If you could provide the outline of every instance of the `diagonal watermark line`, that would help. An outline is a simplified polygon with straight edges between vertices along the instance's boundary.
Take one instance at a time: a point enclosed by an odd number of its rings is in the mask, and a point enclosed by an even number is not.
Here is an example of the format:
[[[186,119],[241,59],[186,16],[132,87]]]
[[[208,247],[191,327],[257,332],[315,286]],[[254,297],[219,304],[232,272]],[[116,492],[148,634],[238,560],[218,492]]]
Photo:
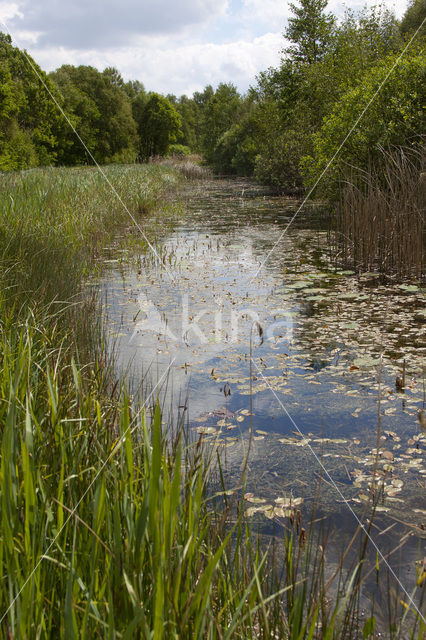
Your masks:
[[[50,90],[43,78],[38,71],[32,60],[26,52],[20,45],[18,40],[12,34],[3,18],[0,18],[0,22],[5,28],[7,33],[11,36],[13,40],[20,48],[27,61],[34,73],[42,84],[51,99],[85,150],[119,202],[123,207],[129,216],[135,226],[139,231],[155,257],[162,264],[161,258],[156,249],[149,240],[144,231],[121,197],[117,190],[111,182],[105,172],[96,160],[84,141],[55,97]],[[175,281],[175,277],[169,270],[165,264],[162,265],[173,283]]]
[[[75,516],[78,508],[106,466],[115,454],[120,450],[121,446],[128,434],[132,434],[135,429],[137,428],[138,424],[132,428],[132,426],[137,420],[143,410],[170,370],[176,358],[173,358],[155,386],[142,405],[125,431],[121,436],[110,453],[101,466],[85,491],[78,501],[74,508],[70,511],[69,515],[60,529],[48,547],[44,550],[43,554],[39,559],[17,594],[7,608],[0,619],[0,626],[5,618],[36,571],[41,564],[44,558],[59,537],[71,518]]]
[[[426,619],[415,604],[412,597],[401,582],[399,578],[364,525],[336,483],[311,445],[308,443],[307,445],[318,464],[351,513],[358,525],[366,535],[382,560],[388,568],[390,572],[397,582],[401,589],[407,597],[410,604],[425,624]],[[294,420],[283,403],[254,359],[251,356],[251,360],[261,377],[268,387],[295,428],[302,437],[306,437]]]
[[[379,86],[343,140],[338,148],[321,173],[314,184],[311,188],[301,204],[291,218],[275,243],[268,253],[256,272],[250,280],[249,285],[254,280],[262,269],[294,221],[314,191],[337,157],[349,138],[360,122],[369,108],[383,88],[386,83],[393,72],[425,23],[426,17],[404,48]]]

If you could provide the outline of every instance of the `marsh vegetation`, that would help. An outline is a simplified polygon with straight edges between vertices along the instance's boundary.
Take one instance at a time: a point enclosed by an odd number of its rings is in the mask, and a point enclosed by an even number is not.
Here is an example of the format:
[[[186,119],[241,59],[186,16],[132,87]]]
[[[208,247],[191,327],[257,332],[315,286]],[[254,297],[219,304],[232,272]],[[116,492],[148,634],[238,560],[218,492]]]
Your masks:
[[[228,83],[180,98],[148,92],[139,81],[125,82],[117,70],[65,65],[48,75],[5,34],[0,34],[0,415],[0,634],[1,638],[216,639],[354,640],[361,637],[420,640],[424,637],[425,426],[424,239],[424,2],[414,0],[401,21],[379,8],[348,14],[341,20],[326,12],[326,0],[301,0],[293,9],[285,35],[290,43],[278,68],[265,71],[245,96]],[[235,177],[218,181],[209,170]],[[237,176],[252,176],[266,188]],[[322,198],[305,204],[303,196]]]

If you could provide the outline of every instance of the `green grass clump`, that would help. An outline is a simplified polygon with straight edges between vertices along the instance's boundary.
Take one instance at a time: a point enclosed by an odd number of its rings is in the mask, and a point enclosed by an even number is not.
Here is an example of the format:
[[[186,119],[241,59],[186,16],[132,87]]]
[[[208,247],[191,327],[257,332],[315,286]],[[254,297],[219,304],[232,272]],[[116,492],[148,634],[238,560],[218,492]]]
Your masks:
[[[57,346],[50,317],[45,324],[33,316],[17,325],[0,305],[3,371],[1,381],[1,517],[0,558],[3,576],[0,585],[1,637],[26,638],[46,637],[51,638],[194,638],[217,637],[220,628],[225,637],[252,637],[246,630],[253,620],[255,604],[262,598],[260,583],[251,575],[236,577],[227,562],[231,534],[225,534],[218,514],[207,506],[205,495],[207,472],[203,464],[201,448],[183,447],[180,435],[166,442],[158,405],[151,420],[143,409],[132,409],[126,392],[112,393],[108,388],[109,373],[101,361],[79,369],[63,348]]]

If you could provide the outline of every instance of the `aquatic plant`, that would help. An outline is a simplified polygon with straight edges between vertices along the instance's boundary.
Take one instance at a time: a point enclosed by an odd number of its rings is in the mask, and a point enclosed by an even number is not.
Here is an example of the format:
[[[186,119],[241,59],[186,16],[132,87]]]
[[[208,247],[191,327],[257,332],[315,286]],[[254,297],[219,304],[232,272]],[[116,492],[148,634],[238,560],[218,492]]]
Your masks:
[[[356,170],[349,178],[343,191],[336,219],[337,247],[339,258],[347,265],[367,271],[374,270],[401,278],[405,277],[425,280],[425,235],[424,206],[425,184],[425,155],[424,146],[416,150],[400,148],[389,151],[382,150],[384,169],[379,173],[372,168],[363,172]]]

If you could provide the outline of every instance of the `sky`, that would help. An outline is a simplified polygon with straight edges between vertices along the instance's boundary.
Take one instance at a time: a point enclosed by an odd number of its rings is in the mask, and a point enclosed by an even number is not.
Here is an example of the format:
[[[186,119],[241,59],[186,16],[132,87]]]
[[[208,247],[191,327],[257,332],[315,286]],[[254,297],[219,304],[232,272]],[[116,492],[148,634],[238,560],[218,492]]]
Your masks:
[[[125,80],[140,80],[147,90],[164,94],[191,95],[211,83],[215,89],[220,82],[233,82],[242,93],[255,83],[255,77],[261,71],[278,64],[285,41],[282,35],[291,12],[288,0],[5,0],[0,0],[0,30],[9,32],[16,45],[27,50],[44,70],[51,71],[64,64],[91,65],[101,70],[109,66],[117,67]],[[356,10],[375,3],[359,0],[348,0],[346,5],[338,0],[329,0],[328,9],[338,16],[342,16],[346,7]],[[395,11],[397,17],[402,17],[409,0],[384,0],[383,4]]]

